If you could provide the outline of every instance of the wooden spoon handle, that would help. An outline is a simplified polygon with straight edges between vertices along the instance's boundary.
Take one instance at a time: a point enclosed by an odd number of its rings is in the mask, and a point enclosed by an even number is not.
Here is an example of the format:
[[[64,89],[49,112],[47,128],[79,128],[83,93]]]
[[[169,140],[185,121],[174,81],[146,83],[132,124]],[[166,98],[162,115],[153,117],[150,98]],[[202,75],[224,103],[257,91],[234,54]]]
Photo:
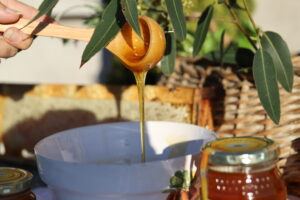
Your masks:
[[[54,37],[68,39],[79,40],[88,42],[91,38],[92,35],[94,31],[94,29],[81,28],[77,28],[64,26],[58,24],[39,22],[34,22],[24,28],[23,27],[30,21],[25,19],[20,19],[17,23],[13,24],[0,24],[0,32],[4,32],[7,29],[11,27],[15,27],[21,29],[22,27],[22,31],[28,34],[43,36]]]

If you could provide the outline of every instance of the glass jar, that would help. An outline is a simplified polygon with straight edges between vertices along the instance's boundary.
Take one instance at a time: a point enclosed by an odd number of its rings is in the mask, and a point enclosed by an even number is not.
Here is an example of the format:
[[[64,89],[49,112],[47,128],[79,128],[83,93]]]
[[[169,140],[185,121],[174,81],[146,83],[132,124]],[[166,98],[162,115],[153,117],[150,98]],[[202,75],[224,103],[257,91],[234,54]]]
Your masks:
[[[0,199],[3,200],[36,200],[36,199],[35,195],[31,192],[30,187],[32,178],[33,178],[32,174],[26,171],[21,169],[4,167],[0,167]]]
[[[202,194],[203,200],[222,200],[226,199],[235,200],[286,200],[287,198],[285,185],[281,179],[279,170],[276,165],[279,154],[279,149],[272,140],[266,138],[246,137],[236,137],[232,138],[224,138],[208,143],[202,154],[201,165],[201,174]]]

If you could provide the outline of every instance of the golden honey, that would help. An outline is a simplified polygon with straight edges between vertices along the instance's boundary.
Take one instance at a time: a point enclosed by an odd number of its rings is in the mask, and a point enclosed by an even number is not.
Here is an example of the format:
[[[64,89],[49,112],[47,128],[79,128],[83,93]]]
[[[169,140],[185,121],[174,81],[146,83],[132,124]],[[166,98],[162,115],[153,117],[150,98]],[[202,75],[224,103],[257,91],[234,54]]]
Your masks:
[[[237,137],[233,138],[219,139],[208,144],[205,148],[201,163],[201,171],[202,193],[203,200],[221,200],[225,199],[236,200],[286,200],[287,197],[285,185],[281,179],[280,173],[276,165],[278,160],[279,150],[276,144],[271,140],[266,138],[244,137]]]

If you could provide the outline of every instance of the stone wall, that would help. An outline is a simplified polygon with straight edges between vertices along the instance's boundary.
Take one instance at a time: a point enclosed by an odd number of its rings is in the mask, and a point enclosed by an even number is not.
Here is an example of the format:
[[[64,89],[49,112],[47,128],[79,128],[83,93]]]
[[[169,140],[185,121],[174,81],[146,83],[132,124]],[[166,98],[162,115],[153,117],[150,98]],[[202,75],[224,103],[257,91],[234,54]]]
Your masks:
[[[24,86],[2,85],[0,99],[0,137],[5,146],[6,154],[18,157],[25,148],[28,152],[32,152],[34,145],[41,139],[52,134],[63,130],[86,125],[118,121],[139,120],[138,105],[138,96],[136,86],[131,86],[125,87],[107,86],[95,84],[87,86],[69,85],[48,85]],[[201,101],[200,91],[188,88],[178,88],[174,90],[169,90],[168,88],[156,86],[147,86],[145,90],[146,106],[145,104],[146,116],[146,120],[160,120],[190,123],[198,123]]]

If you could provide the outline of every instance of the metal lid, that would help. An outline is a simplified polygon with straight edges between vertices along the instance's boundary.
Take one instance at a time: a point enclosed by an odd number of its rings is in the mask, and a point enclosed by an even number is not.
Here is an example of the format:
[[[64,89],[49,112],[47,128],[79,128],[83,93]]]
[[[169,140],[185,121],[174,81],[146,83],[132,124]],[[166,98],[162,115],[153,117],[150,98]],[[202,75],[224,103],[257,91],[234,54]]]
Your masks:
[[[31,173],[21,169],[4,167],[0,167],[0,196],[11,195],[19,193],[29,189],[33,176]]]
[[[211,148],[213,153],[210,155],[209,162],[210,165],[242,166],[249,166],[258,164],[274,162],[277,161],[279,153],[279,149],[272,140],[266,138],[248,137],[235,137],[233,138],[226,138],[218,139],[212,142],[207,144],[207,147]]]

